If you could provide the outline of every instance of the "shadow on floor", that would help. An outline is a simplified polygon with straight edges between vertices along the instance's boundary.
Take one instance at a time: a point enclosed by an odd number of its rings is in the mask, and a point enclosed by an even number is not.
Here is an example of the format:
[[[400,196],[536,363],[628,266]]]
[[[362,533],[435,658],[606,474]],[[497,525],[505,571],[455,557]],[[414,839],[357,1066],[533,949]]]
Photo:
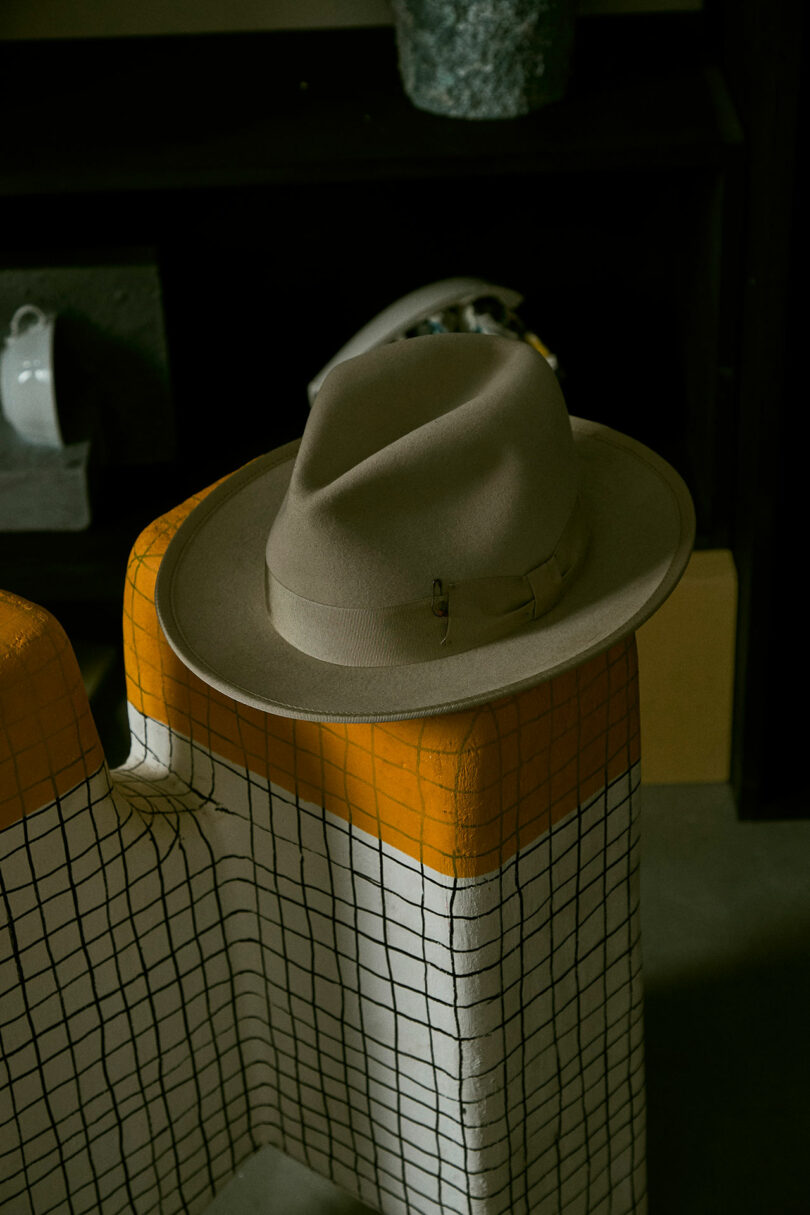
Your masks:
[[[810,1033],[810,960],[805,957],[784,957],[691,985],[648,992],[645,1005],[647,1074],[649,1215],[806,1215],[810,1208],[810,1183],[806,1158],[810,1139]]]

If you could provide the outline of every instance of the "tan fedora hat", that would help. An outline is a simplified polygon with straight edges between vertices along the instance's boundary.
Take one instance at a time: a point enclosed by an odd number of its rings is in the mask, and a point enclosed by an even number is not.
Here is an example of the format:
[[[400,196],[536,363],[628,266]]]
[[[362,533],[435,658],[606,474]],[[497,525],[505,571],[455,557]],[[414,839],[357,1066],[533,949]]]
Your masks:
[[[182,524],[169,546],[158,573],[156,604],[164,633],[183,662],[206,682],[243,703],[286,716],[326,721],[396,720],[458,710],[520,690],[573,667],[630,633],[664,601],[684,571],[694,539],[694,513],[688,490],[673,468],[642,444],[597,423],[569,417],[555,374],[530,346],[494,336],[447,334],[389,344],[339,364],[324,381],[301,439],[258,458],[213,490]]]

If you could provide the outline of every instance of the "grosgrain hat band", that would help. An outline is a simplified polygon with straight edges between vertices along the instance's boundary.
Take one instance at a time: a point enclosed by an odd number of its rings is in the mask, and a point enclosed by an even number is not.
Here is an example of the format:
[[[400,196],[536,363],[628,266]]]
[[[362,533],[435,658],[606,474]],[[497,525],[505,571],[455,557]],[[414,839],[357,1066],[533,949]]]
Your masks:
[[[274,629],[295,648],[319,660],[343,666],[362,667],[395,666],[423,662],[461,652],[501,638],[549,611],[560,598],[566,583],[579,564],[587,546],[588,532],[581,502],[579,498],[551,556],[522,576],[496,576],[444,584],[438,578],[433,580],[431,595],[405,604],[375,608],[335,606],[304,598],[277,580],[268,567],[266,574],[267,603]]]

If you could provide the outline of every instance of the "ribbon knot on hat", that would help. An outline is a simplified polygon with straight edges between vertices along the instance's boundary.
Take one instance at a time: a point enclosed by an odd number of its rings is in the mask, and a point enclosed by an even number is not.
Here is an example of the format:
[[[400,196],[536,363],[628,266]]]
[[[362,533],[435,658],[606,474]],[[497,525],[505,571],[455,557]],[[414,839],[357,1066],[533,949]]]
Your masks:
[[[219,485],[189,516],[172,539],[159,571],[155,601],[166,636],[182,660],[203,679],[238,700],[272,712],[319,720],[374,721],[429,715],[477,704],[556,675],[633,631],[670,593],[686,565],[695,532],[691,498],[677,473],[646,447],[597,423],[569,417],[556,377],[542,356],[523,343],[489,335],[445,334],[391,343],[339,364],[326,376],[300,441],[262,456]]]

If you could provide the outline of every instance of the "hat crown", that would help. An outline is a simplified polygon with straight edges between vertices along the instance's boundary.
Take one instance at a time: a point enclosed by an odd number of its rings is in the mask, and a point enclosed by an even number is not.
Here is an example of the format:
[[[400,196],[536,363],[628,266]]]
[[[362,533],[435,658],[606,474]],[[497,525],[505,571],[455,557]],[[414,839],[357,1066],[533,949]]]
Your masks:
[[[285,499],[271,530],[265,553],[272,579],[304,599],[345,608],[386,608],[429,597],[434,584],[523,575],[551,556],[574,510],[578,493],[578,473],[569,416],[555,376],[542,357],[524,343],[486,335],[450,334],[411,339],[391,344],[337,366],[325,380],[309,418]]]
[[[220,691],[260,710],[317,721],[396,721],[482,705],[575,667],[632,632],[666,599],[684,570],[694,538],[695,514],[687,488],[677,473],[649,448],[596,422],[568,416],[551,372],[535,352],[507,339],[464,334],[408,339],[339,366],[318,399],[302,442],[287,444],[251,462],[204,496],[173,537],[157,571],[156,602],[164,633],[183,662]],[[482,575],[453,582],[454,571]],[[499,572],[513,565],[523,574]]]

